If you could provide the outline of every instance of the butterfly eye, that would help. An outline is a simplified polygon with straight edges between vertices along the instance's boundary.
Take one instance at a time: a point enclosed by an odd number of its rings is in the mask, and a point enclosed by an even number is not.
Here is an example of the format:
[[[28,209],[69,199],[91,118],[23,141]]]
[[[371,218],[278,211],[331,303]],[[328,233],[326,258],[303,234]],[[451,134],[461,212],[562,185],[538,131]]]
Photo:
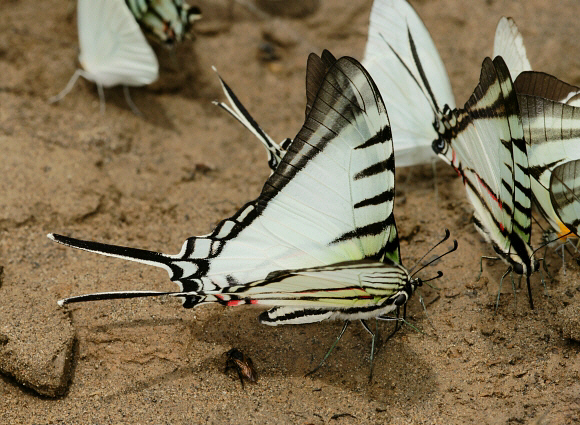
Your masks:
[[[446,144],[444,140],[442,139],[438,139],[433,141],[432,146],[433,150],[438,154],[443,152],[445,150]]]

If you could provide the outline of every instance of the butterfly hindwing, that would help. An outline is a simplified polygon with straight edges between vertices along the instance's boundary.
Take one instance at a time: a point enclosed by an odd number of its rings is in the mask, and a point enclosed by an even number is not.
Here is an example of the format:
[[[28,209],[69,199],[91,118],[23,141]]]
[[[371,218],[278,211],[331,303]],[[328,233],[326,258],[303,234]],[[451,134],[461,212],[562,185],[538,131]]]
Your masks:
[[[201,13],[198,7],[191,7],[182,0],[125,0],[128,7],[144,29],[162,42],[171,45],[176,42],[181,42],[189,30],[193,22],[201,18]]]
[[[403,267],[389,261],[383,262],[358,261],[337,264],[315,268],[274,272],[267,279],[249,284],[229,287],[218,294],[207,294],[201,302],[217,302],[227,305],[252,304],[277,306],[259,316],[261,323],[270,325],[311,323],[327,319],[339,319],[352,320],[373,317],[390,312],[406,302],[415,288],[416,282],[412,281]]]
[[[83,76],[105,87],[109,87],[117,85],[138,86],[149,84],[157,79],[158,73],[158,63],[154,52],[147,42],[140,28],[123,0],[78,0],[78,25],[80,49],[79,60],[85,72]]]
[[[552,171],[550,179],[550,199],[557,215],[561,222],[569,229],[577,235],[579,235],[580,225],[580,159],[566,162],[558,166]]]

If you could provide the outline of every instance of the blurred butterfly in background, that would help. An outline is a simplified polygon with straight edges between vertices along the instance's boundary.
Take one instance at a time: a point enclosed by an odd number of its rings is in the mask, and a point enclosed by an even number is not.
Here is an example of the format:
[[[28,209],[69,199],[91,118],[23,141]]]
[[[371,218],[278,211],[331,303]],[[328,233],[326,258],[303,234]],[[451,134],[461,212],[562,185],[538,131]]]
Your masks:
[[[157,79],[159,66],[156,56],[126,4],[123,0],[79,0],[77,6],[77,20],[80,50],[79,59],[81,68],[74,73],[64,90],[57,95],[49,99],[50,103],[57,102],[66,96],[72,89],[77,80],[81,76],[97,85],[100,101],[101,113],[105,110],[104,93],[103,89],[123,84],[126,101],[134,112],[140,114],[129,95],[128,86],[140,86],[149,84]]]
[[[398,312],[422,281],[414,277],[401,265],[398,236],[393,213],[394,199],[394,157],[389,120],[380,93],[366,70],[355,59],[344,57],[336,61],[323,76],[308,74],[310,88],[319,83],[316,96],[312,98],[305,124],[289,145],[279,164],[265,184],[259,197],[241,208],[234,216],[219,223],[215,230],[207,236],[188,238],[178,255],[168,255],[145,250],[80,240],[51,233],[49,238],[62,244],[101,254],[164,268],[181,289],[177,292],[130,291],[90,294],[60,300],[59,305],[85,301],[168,295],[182,298],[186,308],[209,303],[217,303],[227,306],[254,304],[274,307],[259,316],[260,323],[272,325],[313,323],[329,319],[345,320],[342,334],[351,320],[359,320],[370,333],[365,320],[371,318],[391,320],[389,313]],[[324,62],[317,55],[311,55],[311,61]]]
[[[181,42],[188,34],[191,27],[195,21],[201,19],[201,12],[199,8],[194,6],[190,6],[182,0],[125,0],[127,5],[143,29],[161,42],[167,45],[172,45],[177,42]]]

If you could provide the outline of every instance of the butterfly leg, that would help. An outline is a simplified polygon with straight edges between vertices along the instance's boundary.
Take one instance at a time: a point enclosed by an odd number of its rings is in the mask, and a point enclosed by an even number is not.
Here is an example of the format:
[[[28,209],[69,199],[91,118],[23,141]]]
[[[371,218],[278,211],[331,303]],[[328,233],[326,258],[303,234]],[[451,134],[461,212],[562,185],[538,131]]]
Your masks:
[[[512,266],[509,266],[508,268],[502,277],[501,277],[498,291],[495,308],[494,314],[496,314],[498,309],[500,296],[501,292],[501,289],[504,278],[510,273],[512,272]]]
[[[80,69],[77,69],[73,75],[70,79],[65,88],[58,94],[49,98],[48,101],[49,103],[53,103],[57,102],[61,100],[71,91],[79,77],[84,75],[84,71]]]
[[[124,85],[123,86],[123,90],[125,98],[126,101],[132,112],[136,115],[140,117],[143,117],[143,115],[132,100],[130,95],[129,88],[128,86]]]
[[[497,257],[482,256],[480,259],[480,270],[476,278],[476,282],[477,280],[478,282],[481,277],[483,270],[483,261],[484,259],[493,260],[498,260],[501,258]]]
[[[375,332],[373,333],[368,324],[364,319],[361,319],[360,322],[364,328],[371,336],[371,345],[370,362],[369,383],[372,382],[373,370],[373,366],[375,350],[375,343],[378,338],[378,320],[375,320]]]
[[[347,328],[350,323],[351,322],[347,320],[346,322],[345,320],[343,327],[335,341],[332,345],[320,363],[316,368],[309,372],[304,375],[308,376],[314,373],[319,369],[322,367],[326,360],[330,355],[342,337]]]
[[[436,331],[436,329],[430,317],[427,312],[425,303],[421,293],[419,293],[419,300],[422,307],[424,311],[424,313],[429,323],[433,329],[434,330]],[[435,300],[439,299],[439,295],[436,296]],[[431,304],[433,301],[430,303]]]

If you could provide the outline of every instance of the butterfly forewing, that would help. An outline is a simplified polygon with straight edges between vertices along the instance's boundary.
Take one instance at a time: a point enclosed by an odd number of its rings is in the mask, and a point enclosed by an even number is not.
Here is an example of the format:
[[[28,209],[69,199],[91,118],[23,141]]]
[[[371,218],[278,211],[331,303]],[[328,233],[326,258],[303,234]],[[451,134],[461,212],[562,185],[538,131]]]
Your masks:
[[[518,98],[527,146],[533,198],[541,213],[551,226],[561,236],[569,231],[557,215],[550,197],[550,186],[552,171],[557,167],[571,160],[580,158],[580,108],[575,107],[552,100],[548,98],[523,94],[518,94]],[[527,73],[523,73],[516,81],[522,81],[519,79]],[[543,80],[543,76],[539,74],[539,78]],[[547,94],[545,90],[540,91]]]
[[[456,137],[449,141],[450,148],[445,151],[445,159],[455,167],[464,178],[468,196],[474,207],[476,226],[493,245],[496,251],[509,263],[523,265],[527,271],[532,269],[532,251],[530,246],[531,228],[531,220],[530,181],[522,126],[519,116],[518,103],[505,62],[499,57],[492,62],[488,57],[484,60],[479,84],[463,109],[454,113],[457,117]]]
[[[579,98],[580,88],[576,86],[566,83],[551,75],[542,72],[528,71],[520,74],[517,78],[514,83],[515,88],[518,95],[531,95],[567,104],[571,106],[580,106],[580,100]]]

